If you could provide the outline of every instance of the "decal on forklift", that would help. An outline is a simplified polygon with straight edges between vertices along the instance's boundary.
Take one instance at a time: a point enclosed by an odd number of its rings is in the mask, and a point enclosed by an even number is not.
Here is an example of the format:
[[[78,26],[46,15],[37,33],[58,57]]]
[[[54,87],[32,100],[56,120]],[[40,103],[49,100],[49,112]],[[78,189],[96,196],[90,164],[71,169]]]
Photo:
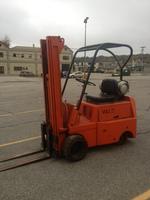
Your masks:
[[[102,112],[104,114],[113,114],[115,110],[114,108],[110,108],[108,109],[103,109]]]

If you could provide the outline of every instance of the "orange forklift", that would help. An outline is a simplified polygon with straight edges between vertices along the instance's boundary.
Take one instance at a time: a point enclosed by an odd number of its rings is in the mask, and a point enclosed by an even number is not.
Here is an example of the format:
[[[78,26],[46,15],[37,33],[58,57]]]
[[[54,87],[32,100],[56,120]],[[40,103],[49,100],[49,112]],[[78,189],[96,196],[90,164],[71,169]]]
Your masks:
[[[131,57],[133,52],[132,48],[128,45],[124,44],[109,43],[105,43],[88,46],[78,49],[75,53],[62,90],[61,89],[61,78],[59,55],[64,45],[64,41],[61,37],[49,36],[45,40],[41,40],[43,71],[43,76],[45,99],[46,121],[42,123],[41,127],[42,143],[43,150],[47,150],[50,156],[54,155],[59,156],[63,156],[68,160],[73,161],[77,161],[82,159],[86,156],[88,148],[103,145],[115,143],[123,144],[128,138],[136,138],[136,113],[135,102],[133,98],[125,95],[129,89],[129,83],[123,79],[122,73],[124,68],[127,64]],[[88,80],[94,68],[95,62],[98,52],[102,50],[108,52],[113,57],[120,68],[120,80],[118,81],[114,79],[104,79],[100,85],[101,95],[95,96],[91,96],[90,94],[86,94],[87,85],[96,85]],[[74,105],[69,102],[63,100],[63,96],[69,79],[69,75],[72,71],[75,59],[78,53],[87,51],[94,51],[94,55],[90,66],[88,70],[86,78],[76,78],[76,81],[82,83],[82,91],[79,99],[76,105]],[[129,55],[122,65],[112,50],[120,47],[124,47],[129,49]]]
[[[41,125],[41,136],[42,150],[27,153],[2,160],[0,160],[0,172],[16,168],[33,163],[48,159],[53,156],[64,157],[70,161],[77,161],[82,159],[87,155],[88,148],[103,145],[115,143],[123,144],[128,138],[136,138],[136,113],[135,102],[133,98],[125,95],[129,89],[129,85],[127,81],[123,80],[122,71],[127,64],[131,57],[133,52],[132,48],[128,45],[124,44],[108,43],[97,44],[80,48],[75,53],[63,87],[61,87],[61,77],[59,55],[64,46],[64,41],[62,38],[55,36],[48,36],[45,40],[41,40],[43,75],[43,79],[45,102],[45,120]],[[96,96],[91,95],[86,93],[86,89],[88,85],[96,86],[95,83],[89,81],[90,75],[94,68],[95,61],[98,53],[103,50],[113,56],[120,69],[120,80],[118,81],[114,79],[104,79],[100,85],[101,94]],[[87,51],[88,52],[93,51],[94,53],[91,64],[88,70],[86,77],[82,78],[76,78],[76,81],[82,83],[82,91],[76,105],[70,103],[63,99],[64,93],[69,79],[69,75],[72,71],[75,59],[78,53]],[[112,50],[120,47],[124,47],[130,50],[129,55],[126,60],[122,64]]]

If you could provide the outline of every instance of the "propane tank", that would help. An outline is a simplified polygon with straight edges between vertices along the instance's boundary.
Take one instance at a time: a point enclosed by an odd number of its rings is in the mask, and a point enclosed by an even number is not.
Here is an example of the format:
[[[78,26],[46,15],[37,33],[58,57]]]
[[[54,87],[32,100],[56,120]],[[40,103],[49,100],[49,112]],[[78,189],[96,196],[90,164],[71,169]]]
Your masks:
[[[127,81],[123,80],[118,82],[118,87],[120,95],[122,96],[126,95],[126,94],[129,90],[129,83]]]

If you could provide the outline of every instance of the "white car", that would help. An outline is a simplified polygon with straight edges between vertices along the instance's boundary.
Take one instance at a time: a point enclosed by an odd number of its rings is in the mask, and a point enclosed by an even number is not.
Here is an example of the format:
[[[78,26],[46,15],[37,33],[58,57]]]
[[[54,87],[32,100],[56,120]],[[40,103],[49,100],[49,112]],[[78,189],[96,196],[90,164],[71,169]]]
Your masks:
[[[82,78],[84,75],[84,73],[80,71],[78,71],[71,73],[69,76],[69,78]]]

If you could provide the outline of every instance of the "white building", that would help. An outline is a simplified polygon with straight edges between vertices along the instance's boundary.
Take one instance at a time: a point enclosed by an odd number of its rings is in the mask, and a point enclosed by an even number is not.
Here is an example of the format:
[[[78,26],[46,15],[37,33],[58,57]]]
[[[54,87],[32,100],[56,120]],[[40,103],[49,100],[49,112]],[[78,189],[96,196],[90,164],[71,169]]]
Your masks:
[[[33,46],[34,47],[17,46],[12,48],[10,48],[2,42],[0,40],[0,74],[7,75],[19,75],[21,71],[26,70],[32,72],[34,75],[39,76],[42,74],[41,52],[41,49],[37,47]],[[73,53],[71,49],[66,46],[64,46],[64,48],[61,53],[60,56],[61,70],[63,71],[67,71],[71,62]]]

